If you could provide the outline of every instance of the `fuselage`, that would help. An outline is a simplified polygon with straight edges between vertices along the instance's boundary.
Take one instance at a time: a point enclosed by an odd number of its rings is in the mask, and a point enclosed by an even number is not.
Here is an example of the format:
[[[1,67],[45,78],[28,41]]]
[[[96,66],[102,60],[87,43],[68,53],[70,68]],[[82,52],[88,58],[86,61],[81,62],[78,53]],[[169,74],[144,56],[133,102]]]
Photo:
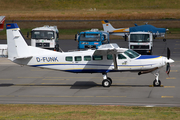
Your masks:
[[[38,55],[33,55],[33,57],[28,59],[15,60],[14,62],[19,63],[17,64],[22,64],[34,67],[46,68],[49,69],[60,70],[69,72],[82,73],[101,73],[114,72],[133,71],[137,71],[149,70],[155,68],[160,68],[165,65],[165,61],[166,57],[159,56],[145,55],[141,55],[137,54],[136,56],[131,55],[131,53],[129,52],[120,53],[116,54],[117,65],[117,69],[114,69],[114,64],[113,59],[111,55],[93,55],[95,51],[96,50],[88,50],[84,51],[65,52],[61,53],[59,52],[55,52],[45,53],[47,54],[42,53],[41,55],[37,54]],[[127,51],[129,51],[128,48]]]

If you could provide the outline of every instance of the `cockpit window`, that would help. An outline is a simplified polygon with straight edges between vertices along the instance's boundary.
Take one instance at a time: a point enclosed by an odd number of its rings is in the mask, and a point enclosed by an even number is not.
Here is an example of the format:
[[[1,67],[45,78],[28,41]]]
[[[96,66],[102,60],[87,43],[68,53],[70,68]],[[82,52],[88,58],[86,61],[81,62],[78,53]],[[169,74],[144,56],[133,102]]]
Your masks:
[[[130,58],[135,58],[139,56],[139,54],[138,53],[134,51],[129,49],[130,50],[125,51],[124,54],[128,56]]]
[[[127,58],[123,55],[121,54],[118,54],[118,59],[125,59]]]

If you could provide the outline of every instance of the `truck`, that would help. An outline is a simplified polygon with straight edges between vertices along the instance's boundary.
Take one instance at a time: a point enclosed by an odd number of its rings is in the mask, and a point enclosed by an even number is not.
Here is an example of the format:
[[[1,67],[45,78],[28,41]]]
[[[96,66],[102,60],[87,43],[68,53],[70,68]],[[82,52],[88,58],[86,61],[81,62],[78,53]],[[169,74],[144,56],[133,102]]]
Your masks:
[[[59,43],[58,45],[59,32],[57,28],[57,26],[53,26],[45,25],[43,27],[39,27],[32,29],[31,34],[31,46],[44,48],[47,49],[59,51]],[[29,32],[27,36],[27,37],[29,36]]]
[[[78,49],[97,49],[98,47],[99,46],[103,44],[108,44],[109,42],[109,33],[107,32],[101,31],[98,29],[90,29],[92,30],[83,31],[75,35],[75,39],[78,43]]]
[[[128,43],[129,49],[131,49],[139,53],[143,54],[147,54],[152,55],[153,49],[152,51],[153,47],[153,33],[151,32],[131,32],[128,36]]]

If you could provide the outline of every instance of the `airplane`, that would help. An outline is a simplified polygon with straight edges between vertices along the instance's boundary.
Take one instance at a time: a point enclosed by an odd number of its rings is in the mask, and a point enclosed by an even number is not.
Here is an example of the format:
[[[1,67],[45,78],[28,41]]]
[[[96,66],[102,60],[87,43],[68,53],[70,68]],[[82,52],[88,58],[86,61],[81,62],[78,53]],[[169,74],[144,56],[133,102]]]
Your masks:
[[[76,73],[102,73],[103,77],[102,86],[105,87],[110,87],[112,83],[112,79],[106,75],[110,72],[137,72],[139,76],[142,74],[151,73],[155,76],[155,80],[153,82],[153,86],[161,86],[161,82],[159,79],[159,69],[166,65],[166,71],[168,75],[170,72],[170,63],[174,63],[174,60],[170,58],[170,51],[171,50],[167,49],[167,57],[151,55],[141,55],[132,50],[125,48],[121,48],[116,44],[114,43],[101,45],[98,49],[90,49],[82,51],[62,52],[53,51],[32,46],[28,46],[24,39],[22,33],[21,35],[20,29],[16,23],[12,23],[10,24],[6,24],[7,33],[8,55],[8,59],[15,63],[32,67],[37,67],[56,70],[69,72]]]
[[[4,26],[5,18],[5,16],[0,16],[0,31],[3,30]]]
[[[152,32],[153,34],[154,40],[157,37],[165,37],[165,34],[168,30],[169,32],[169,29],[163,28],[157,28],[152,25],[147,24],[138,26],[139,25],[135,24],[135,27],[123,28],[114,28],[107,20],[103,20],[102,22],[101,20],[103,27],[103,28],[105,32],[109,32],[111,34],[109,35],[114,35],[126,37],[128,36],[130,32],[139,32],[139,31],[143,32],[141,31],[146,32]],[[164,41],[167,39],[163,39]]]

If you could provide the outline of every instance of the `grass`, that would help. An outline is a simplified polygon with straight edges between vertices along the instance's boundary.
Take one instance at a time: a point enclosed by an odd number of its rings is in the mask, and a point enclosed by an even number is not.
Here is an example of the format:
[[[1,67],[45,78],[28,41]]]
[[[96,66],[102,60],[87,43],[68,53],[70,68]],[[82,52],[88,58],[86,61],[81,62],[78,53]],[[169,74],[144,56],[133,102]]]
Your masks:
[[[97,9],[96,10],[92,9],[93,10],[86,9],[80,10],[82,9],[61,10],[39,10],[33,11],[35,10],[29,11],[21,11],[15,10],[15,11],[6,9],[8,10],[2,10],[0,11],[0,15],[5,15],[7,20],[49,20],[53,19],[54,20],[87,20],[92,19],[96,20],[103,19],[114,19],[123,20],[132,19],[130,20],[139,19],[180,19],[179,13],[180,15],[180,9],[162,9],[164,10],[158,9],[134,9],[120,9],[116,10],[112,9],[107,10]]]
[[[65,19],[63,20],[72,19],[108,19],[180,19],[180,15],[179,17],[180,11],[180,1],[174,0],[168,1],[170,0],[157,0],[159,1],[151,0],[145,0],[141,1],[137,0],[130,0],[126,1],[122,0],[81,0],[77,1],[73,0],[32,0],[31,1],[27,0],[0,0],[0,15],[5,15],[7,20],[28,19],[32,20],[33,19]]]
[[[35,120],[39,120],[44,119],[42,120],[57,119],[80,120],[84,120],[84,119],[88,120],[97,119],[97,120],[101,119],[105,120],[116,119],[137,120],[143,119],[162,120],[170,120],[168,119],[179,120],[180,118],[180,108],[172,107],[174,108],[166,107],[154,107],[150,108],[144,107],[137,107],[117,106],[101,106],[81,105],[26,105],[11,104],[7,105],[0,105],[0,119],[13,120],[17,119],[22,120],[22,119]]]
[[[5,1],[1,0],[0,3],[1,3],[1,7],[0,9],[4,10],[5,9],[18,10],[16,9],[27,10],[53,10],[62,10],[77,9],[81,9],[81,10],[86,8],[88,9],[92,8],[101,9],[116,9],[114,10],[121,9],[166,9],[164,8],[173,9],[178,9],[180,8],[179,3],[180,5],[180,1],[176,0],[170,0],[172,1],[166,0],[157,0],[159,1],[153,0],[145,0],[141,1],[137,0],[130,0],[126,1],[122,0],[78,0],[80,1],[74,0],[52,0],[54,1],[48,0],[30,0],[32,1],[26,0],[15,0],[17,1],[7,0]]]

